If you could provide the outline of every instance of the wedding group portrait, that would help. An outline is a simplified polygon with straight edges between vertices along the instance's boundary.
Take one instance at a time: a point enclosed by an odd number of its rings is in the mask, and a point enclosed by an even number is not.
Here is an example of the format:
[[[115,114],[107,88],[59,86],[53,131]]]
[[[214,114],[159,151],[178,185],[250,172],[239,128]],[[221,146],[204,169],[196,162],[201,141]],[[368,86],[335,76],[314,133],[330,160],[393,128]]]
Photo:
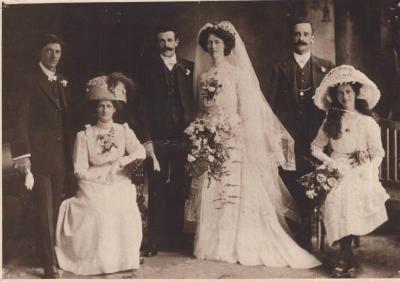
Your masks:
[[[8,0],[2,4],[2,279],[253,279],[400,278],[400,31],[400,0],[211,1],[59,2],[38,3]]]

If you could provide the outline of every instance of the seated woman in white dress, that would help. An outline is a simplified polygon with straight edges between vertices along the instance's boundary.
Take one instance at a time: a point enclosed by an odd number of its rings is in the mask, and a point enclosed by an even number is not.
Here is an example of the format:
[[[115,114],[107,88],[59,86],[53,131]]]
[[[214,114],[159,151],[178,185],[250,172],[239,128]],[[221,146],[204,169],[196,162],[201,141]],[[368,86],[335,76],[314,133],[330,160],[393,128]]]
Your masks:
[[[113,73],[109,76],[100,76],[89,81],[87,85],[87,100],[95,105],[97,117],[97,123],[78,133],[75,142],[73,157],[75,174],[78,179],[79,188],[75,197],[65,200],[61,205],[57,224],[56,237],[56,253],[59,265],[61,269],[82,275],[90,275],[138,269],[140,262],[139,251],[142,238],[142,224],[136,200],[136,187],[131,181],[129,172],[125,167],[136,159],[145,159],[145,150],[127,124],[118,124],[113,122],[113,116],[117,109],[118,101],[126,102],[126,90],[123,81],[116,79],[122,75]]]
[[[339,242],[341,251],[333,271],[333,277],[351,276],[355,275],[355,265],[351,247],[354,236],[364,235],[371,232],[387,220],[385,202],[389,197],[379,181],[379,167],[384,155],[381,139],[380,129],[370,112],[380,98],[380,92],[376,85],[362,73],[350,65],[342,65],[331,70],[326,76],[317,89],[314,98],[314,103],[321,109],[327,111],[327,116],[311,146],[312,154],[317,158],[328,165],[338,168],[343,176],[337,187],[330,191],[322,207],[323,219],[327,234],[328,243]],[[322,150],[329,142],[333,151],[329,157]]]

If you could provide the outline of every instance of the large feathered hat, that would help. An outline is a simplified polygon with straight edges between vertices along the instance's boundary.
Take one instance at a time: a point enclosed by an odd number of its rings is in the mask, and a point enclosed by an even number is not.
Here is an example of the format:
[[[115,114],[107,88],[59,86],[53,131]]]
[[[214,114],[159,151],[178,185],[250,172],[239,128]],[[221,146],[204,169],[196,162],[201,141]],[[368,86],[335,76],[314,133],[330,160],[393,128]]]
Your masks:
[[[342,65],[332,69],[326,76],[325,76],[313,97],[314,103],[317,107],[324,111],[328,111],[332,102],[331,98],[329,96],[329,88],[334,86],[357,82],[361,84],[360,93],[356,98],[366,100],[370,109],[371,109],[376,105],[380,98],[380,91],[374,82],[370,80],[367,76],[360,71],[349,65]]]
[[[86,100],[111,100],[127,102],[126,86],[126,82],[131,83],[131,80],[122,74],[118,73],[113,73],[109,75],[98,76],[92,79],[87,82],[86,95]]]

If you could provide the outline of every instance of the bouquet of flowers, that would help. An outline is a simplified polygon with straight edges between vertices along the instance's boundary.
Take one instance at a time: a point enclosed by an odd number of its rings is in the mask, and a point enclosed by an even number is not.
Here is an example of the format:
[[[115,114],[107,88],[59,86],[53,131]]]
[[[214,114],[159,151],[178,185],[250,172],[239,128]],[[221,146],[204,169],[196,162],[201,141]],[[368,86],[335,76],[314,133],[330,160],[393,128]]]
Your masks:
[[[324,202],[328,193],[338,185],[340,180],[341,176],[338,169],[324,164],[323,165],[317,166],[315,170],[310,173],[300,177],[297,181],[306,188],[305,192],[307,197],[311,199],[317,207],[321,206]]]
[[[205,98],[208,100],[212,100],[221,90],[222,88],[222,84],[220,83],[216,77],[217,76],[217,72],[215,72],[213,76],[207,77],[207,79],[203,81],[200,82],[200,94]]]
[[[192,122],[188,128],[184,131],[189,140],[189,150],[186,168],[190,176],[197,177],[205,173],[207,173],[208,178],[218,181],[225,175],[228,175],[225,165],[225,163],[230,157],[230,150],[233,148],[228,146],[226,140],[228,140],[235,137],[235,129],[229,120],[225,119],[221,114],[211,117],[213,118],[199,118]]]

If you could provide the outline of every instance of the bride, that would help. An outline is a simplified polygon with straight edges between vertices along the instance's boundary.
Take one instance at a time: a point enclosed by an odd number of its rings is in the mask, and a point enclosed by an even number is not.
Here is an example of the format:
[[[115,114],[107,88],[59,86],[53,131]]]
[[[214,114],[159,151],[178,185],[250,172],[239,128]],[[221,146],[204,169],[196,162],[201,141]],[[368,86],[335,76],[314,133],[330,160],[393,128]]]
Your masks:
[[[197,258],[223,261],[231,263],[239,262],[244,265],[264,265],[274,267],[311,268],[321,264],[317,259],[297,245],[290,236],[284,218],[295,216],[292,200],[278,174],[278,166],[291,170],[295,169],[293,148],[294,144],[293,140],[272,112],[259,87],[259,83],[243,43],[238,33],[230,22],[222,22],[215,24],[207,24],[199,30],[195,58],[194,86],[200,118],[209,118],[222,112],[230,121],[233,128],[238,128],[238,137],[230,138],[228,146],[232,148],[229,161],[225,164],[229,174],[218,181],[202,176],[193,178],[191,193],[187,207],[187,218],[195,218],[197,225],[194,250],[194,254]],[[215,78],[220,84],[221,90],[212,100],[204,99],[200,92],[200,88],[208,78]],[[220,200],[222,198],[229,198],[228,203]]]

